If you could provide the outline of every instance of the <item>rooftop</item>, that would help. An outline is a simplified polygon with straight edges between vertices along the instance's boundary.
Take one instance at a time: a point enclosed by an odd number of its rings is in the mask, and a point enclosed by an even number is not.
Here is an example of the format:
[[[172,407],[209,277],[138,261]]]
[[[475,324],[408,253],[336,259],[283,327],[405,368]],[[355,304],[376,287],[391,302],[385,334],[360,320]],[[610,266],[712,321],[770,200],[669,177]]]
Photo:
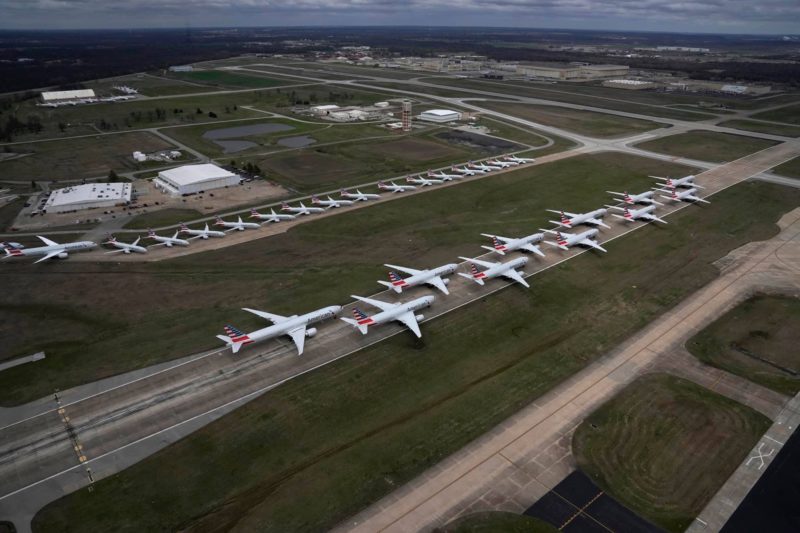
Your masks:
[[[58,206],[84,203],[101,200],[116,200],[123,201],[130,200],[132,189],[130,183],[91,183],[89,184],[71,186],[60,189],[53,190],[50,195],[46,203],[47,206]]]
[[[430,109],[432,110],[427,110],[422,113],[424,114],[428,114],[438,116],[445,116],[458,113],[457,111],[445,109]]]
[[[223,178],[236,176],[235,174],[213,164],[199,164],[195,165],[187,165],[159,172],[160,176],[165,178],[177,185],[185,185]]]
[[[90,89],[84,89],[80,90],[58,91],[41,92],[42,100],[47,101],[77,98],[95,98],[94,90]]]

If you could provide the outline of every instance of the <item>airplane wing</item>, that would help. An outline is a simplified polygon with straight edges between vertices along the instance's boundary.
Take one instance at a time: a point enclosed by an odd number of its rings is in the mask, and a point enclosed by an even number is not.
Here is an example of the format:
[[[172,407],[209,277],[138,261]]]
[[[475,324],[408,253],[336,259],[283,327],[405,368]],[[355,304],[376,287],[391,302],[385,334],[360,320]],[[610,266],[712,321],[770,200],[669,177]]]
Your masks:
[[[421,333],[415,314],[410,311],[397,317],[396,320],[402,323],[407,327],[419,338],[421,338]]]
[[[292,339],[296,346],[298,351],[298,356],[303,354],[305,338],[306,338],[306,329],[305,325],[295,329],[288,332],[287,333]]]
[[[517,239],[505,237],[499,235],[485,234],[482,233],[481,235],[490,238],[495,238],[501,241],[506,244],[515,240]]]
[[[403,272],[410,275],[414,275],[424,272],[421,270],[417,270],[405,267],[397,266],[398,265],[385,264],[384,266]]]
[[[369,304],[384,311],[388,311],[398,306],[394,304],[368,298],[351,295],[351,297],[358,300]]]
[[[449,292],[441,277],[435,276],[426,282],[439,290],[445,295],[449,295]]]
[[[667,222],[656,216],[649,213],[645,213],[639,216],[642,218],[649,221],[658,222],[665,224],[667,224]]]
[[[504,272],[500,275],[521,284],[522,285],[527,288],[529,288],[529,284],[525,280],[519,272],[513,269],[509,269]]]
[[[45,237],[41,236],[37,236],[45,245],[50,246],[56,246],[60,243],[57,243]]]
[[[603,252],[607,252],[608,251],[601,246],[595,241],[591,239],[584,239],[577,244],[579,244],[586,245],[599,250]]]
[[[525,250],[536,254],[542,257],[546,256],[545,255],[539,248],[538,246],[531,244],[527,244],[521,247],[521,248]]]
[[[460,259],[464,260],[465,261],[471,262],[484,267],[485,268],[490,268],[495,266],[499,263],[493,262],[488,262],[473,258],[460,257]]]
[[[610,229],[608,225],[606,225],[601,219],[595,218],[593,218],[589,220],[592,223]]]
[[[286,320],[288,317],[252,309],[248,308],[241,308],[244,310],[271,321],[273,324],[277,324]]]
[[[62,253],[63,253],[64,249],[60,249],[58,250],[52,251],[40,259],[34,262],[35,263],[39,263],[47,260],[57,256]]]

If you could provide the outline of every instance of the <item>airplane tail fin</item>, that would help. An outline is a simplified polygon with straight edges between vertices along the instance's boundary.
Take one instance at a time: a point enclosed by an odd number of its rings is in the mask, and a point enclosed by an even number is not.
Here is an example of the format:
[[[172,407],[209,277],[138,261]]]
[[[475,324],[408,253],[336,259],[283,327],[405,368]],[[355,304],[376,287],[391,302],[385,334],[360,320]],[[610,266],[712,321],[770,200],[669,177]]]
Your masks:
[[[369,320],[369,317],[363,312],[359,309],[354,307],[352,311],[353,318],[342,318],[340,319],[350,324],[355,327],[363,334],[367,334],[368,330],[368,324],[364,322]]]
[[[250,217],[253,218],[257,217],[259,215],[256,209],[254,208],[250,210]]]
[[[252,342],[248,335],[231,325],[225,325],[224,330],[227,336],[221,335],[217,335],[217,338],[223,341],[231,347],[233,353],[237,353],[243,345]]]

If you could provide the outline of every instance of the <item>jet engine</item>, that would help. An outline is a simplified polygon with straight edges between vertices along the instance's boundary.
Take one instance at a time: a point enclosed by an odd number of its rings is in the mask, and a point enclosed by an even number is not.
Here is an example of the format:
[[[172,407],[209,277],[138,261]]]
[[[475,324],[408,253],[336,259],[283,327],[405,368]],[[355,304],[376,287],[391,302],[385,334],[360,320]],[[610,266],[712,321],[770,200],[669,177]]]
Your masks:
[[[124,254],[129,254],[131,253],[130,249],[126,248],[122,250]]]
[[[57,257],[61,259],[65,259],[68,257],[68,253],[66,252],[62,252],[58,254]]]
[[[450,283],[450,279],[448,278],[443,278],[442,280],[444,284],[444,285],[448,285]]]
[[[415,317],[417,321],[422,321],[424,319],[424,315],[420,314],[419,314]]]
[[[314,336],[317,332],[318,331],[317,328],[308,328],[306,331],[306,337],[310,338]]]

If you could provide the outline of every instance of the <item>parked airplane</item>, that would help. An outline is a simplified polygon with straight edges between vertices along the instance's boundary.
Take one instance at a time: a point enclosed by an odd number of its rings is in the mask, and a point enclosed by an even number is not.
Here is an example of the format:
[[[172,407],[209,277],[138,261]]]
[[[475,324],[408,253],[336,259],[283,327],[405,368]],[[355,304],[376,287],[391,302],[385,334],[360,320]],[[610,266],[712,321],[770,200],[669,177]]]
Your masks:
[[[656,205],[650,205],[642,208],[631,210],[627,207],[608,206],[609,208],[623,212],[624,215],[612,214],[612,216],[628,221],[643,220],[663,223],[664,224],[668,223],[653,214],[656,208]]]
[[[147,237],[157,241],[157,244],[151,246],[160,246],[173,247],[174,245],[185,246],[190,245],[188,240],[177,238],[180,232],[176,231],[173,237],[168,237],[156,235],[152,229],[148,229]]]
[[[208,224],[205,225],[204,229],[191,229],[184,223],[180,223],[180,229],[179,233],[186,234],[192,236],[187,240],[191,240],[200,238],[206,240],[210,237],[224,237],[225,233],[221,231],[210,230]]]
[[[505,262],[490,262],[472,258],[461,257],[459,258],[470,263],[470,274],[458,273],[462,277],[473,280],[480,285],[484,285],[484,280],[491,279],[499,276],[505,277],[522,285],[528,289],[529,285],[524,279],[521,273],[516,269],[523,268],[528,262],[528,257],[521,257]],[[486,270],[480,271],[477,269],[476,264],[485,268]]]
[[[471,161],[468,164],[467,168],[483,173],[492,172],[490,171],[496,170],[495,168],[482,164],[477,164]]]
[[[38,263],[53,258],[59,258],[63,259],[67,258],[70,252],[93,249],[98,245],[91,241],[82,241],[60,244],[53,241],[45,237],[37,236],[45,245],[40,247],[24,248],[14,246],[4,248],[5,254],[4,259],[12,257],[37,256],[44,256],[33,263]]]
[[[313,213],[321,213],[325,211],[325,209],[317,207],[306,207],[301,201],[299,207],[295,207],[289,206],[289,204],[283,201],[282,205],[281,210],[285,211],[299,215],[309,215]]]
[[[341,189],[340,194],[343,198],[350,199],[357,201],[367,201],[373,199],[380,199],[380,194],[367,193],[363,193],[357,189],[356,193],[352,193],[344,189]]]
[[[248,344],[285,335],[289,336],[295,344],[299,355],[303,355],[305,339],[313,337],[317,332],[317,328],[307,328],[308,325],[335,317],[341,310],[341,306],[335,305],[327,307],[302,315],[282,316],[248,308],[242,308],[246,311],[271,321],[273,325],[249,333],[245,333],[230,325],[224,327],[226,335],[217,335],[217,337],[231,347],[232,353],[237,353],[242,346]]]
[[[532,163],[536,161],[534,158],[522,158],[515,156],[511,155],[513,156],[507,156],[506,159],[510,161],[519,163],[520,164]]]
[[[20,243],[16,242],[9,242],[5,241],[7,242],[0,242],[0,251],[3,251],[7,249],[21,249],[26,247]]]
[[[354,203],[352,200],[333,200],[329,195],[327,200],[323,200],[319,199],[315,194],[312,198],[312,202],[313,204],[322,206],[328,209],[331,208],[338,208],[342,206],[350,205]]]
[[[594,248],[603,252],[607,252],[594,238],[599,234],[599,230],[595,229],[590,229],[578,234],[563,233],[559,231],[547,230],[542,231],[556,235],[556,242],[546,241],[542,241],[567,251],[571,246],[579,245]]]
[[[550,222],[559,226],[567,228],[573,228],[574,226],[583,224],[610,228],[601,220],[606,214],[608,210],[601,208],[585,213],[572,213],[563,211],[547,210],[547,211],[561,215],[561,221],[559,222],[550,220]]]
[[[625,203],[631,205],[638,203],[647,204],[664,205],[654,199],[655,192],[651,190],[638,194],[631,195],[626,191],[621,193],[612,191],[606,191],[606,192],[615,196],[615,200],[624,202]]]
[[[224,221],[221,217],[217,217],[216,220],[215,225],[227,228],[223,231],[227,232],[230,231],[243,231],[247,229],[260,229],[260,224],[252,222],[243,222],[241,216],[239,216],[237,222],[232,222]]]
[[[444,180],[427,178],[420,176],[415,177],[407,177],[406,182],[421,186],[428,186],[442,184]]]
[[[137,245],[142,237],[137,237],[134,242],[130,244],[117,241],[113,235],[110,235],[107,241],[102,244],[107,245],[111,245],[118,249],[105,253],[110,254],[119,253],[130,254],[131,252],[142,253],[147,253],[147,247]]]
[[[402,323],[412,331],[420,339],[421,333],[418,322],[424,319],[424,315],[414,313],[418,310],[429,307],[435,299],[432,295],[425,296],[407,302],[396,304],[381,301],[352,295],[353,298],[381,309],[379,313],[369,316],[356,307],[352,311],[354,318],[341,318],[341,320],[355,327],[363,334],[367,334],[369,326],[381,324],[392,321],[397,321]]]
[[[250,218],[255,218],[259,220],[263,221],[262,224],[267,223],[276,223],[285,220],[292,220],[296,218],[294,215],[284,214],[279,214],[275,213],[274,209],[271,209],[269,214],[263,214],[259,213],[256,209],[251,209]]]
[[[656,189],[671,194],[669,196],[659,195],[663,198],[674,201],[686,201],[704,203],[709,204],[710,202],[695,195],[697,188],[691,188],[679,191],[673,187],[668,189]]]
[[[491,160],[487,161],[488,164],[494,166],[499,167],[503,169],[518,165],[520,163],[518,163],[511,161],[506,161],[498,160],[494,159],[496,160]]]
[[[407,191],[416,189],[416,186],[408,185],[398,185],[391,181],[388,185],[382,181],[378,181],[378,188],[382,190],[386,190],[395,193],[399,193]]]
[[[658,180],[665,181],[664,186],[669,188],[684,187],[689,187],[704,188],[695,184],[696,175],[689,175],[682,178],[672,179],[674,178],[655,176],[648,176]]]
[[[434,287],[446,295],[450,294],[446,287],[450,280],[443,277],[454,273],[457,268],[457,264],[449,264],[433,269],[416,270],[411,268],[388,264],[384,265],[410,275],[410,276],[404,279],[394,271],[389,272],[390,282],[379,280],[379,283],[399,293],[404,289],[419,285],[426,284]]]
[[[429,170],[426,175],[430,178],[437,179],[444,181],[451,181],[460,179],[464,178],[462,174],[448,174],[442,171],[440,171],[437,173]]]
[[[483,171],[475,170],[468,167],[458,168],[454,166],[452,166],[450,171],[456,172],[463,175],[469,176],[473,176],[480,173],[484,173]]]
[[[533,243],[537,243],[543,240],[544,234],[538,233],[519,238],[510,238],[497,235],[481,233],[481,235],[492,239],[492,246],[481,245],[481,247],[490,251],[503,255],[507,253],[519,250],[529,251],[538,255],[544,257],[544,253]]]

